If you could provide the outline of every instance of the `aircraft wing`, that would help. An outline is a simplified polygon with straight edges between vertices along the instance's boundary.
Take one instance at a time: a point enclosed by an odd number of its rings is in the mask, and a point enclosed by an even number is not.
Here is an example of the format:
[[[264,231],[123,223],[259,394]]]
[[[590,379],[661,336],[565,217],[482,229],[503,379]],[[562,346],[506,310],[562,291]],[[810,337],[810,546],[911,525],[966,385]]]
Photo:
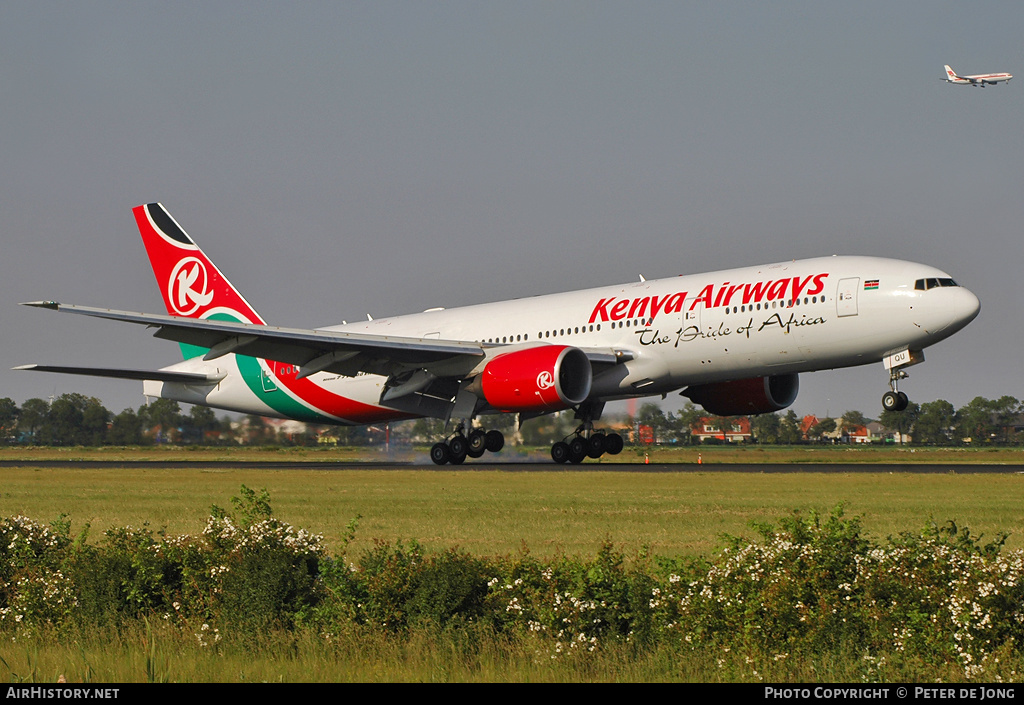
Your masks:
[[[156,329],[155,337],[210,349],[203,359],[212,360],[229,353],[234,353],[297,365],[300,369],[300,378],[322,371],[351,376],[364,372],[391,376],[415,369],[425,369],[440,377],[457,377],[467,374],[485,358],[488,350],[503,347],[472,342],[375,335],[324,330],[298,329],[216,320],[130,312],[42,301],[22,304],[53,310],[142,325]],[[25,365],[15,369],[23,369],[133,379],[156,380],[189,384],[210,384],[219,381],[206,375],[181,372]],[[631,351],[599,348],[582,348],[588,359],[595,364],[616,365],[634,359]]]
[[[203,359],[211,360],[229,353],[234,353],[298,365],[302,376],[324,371],[350,376],[363,372],[388,375],[410,369],[434,368],[444,375],[468,372],[485,357],[485,345],[473,342],[435,340],[306,329],[296,329],[236,322],[128,312],[43,301],[23,304],[37,307],[147,326],[156,329],[155,337],[210,349]],[[156,379],[151,372],[145,379]]]

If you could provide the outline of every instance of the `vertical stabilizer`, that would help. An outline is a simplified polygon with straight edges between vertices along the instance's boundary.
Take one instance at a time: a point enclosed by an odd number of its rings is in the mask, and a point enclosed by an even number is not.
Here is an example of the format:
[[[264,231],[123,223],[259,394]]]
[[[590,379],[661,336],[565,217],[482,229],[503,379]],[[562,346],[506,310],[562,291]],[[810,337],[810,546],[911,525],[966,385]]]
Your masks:
[[[159,203],[151,203],[133,208],[134,214],[168,313],[175,316],[229,320],[258,324],[266,323],[237,290]],[[204,349],[182,343],[183,353],[187,359],[205,353]]]

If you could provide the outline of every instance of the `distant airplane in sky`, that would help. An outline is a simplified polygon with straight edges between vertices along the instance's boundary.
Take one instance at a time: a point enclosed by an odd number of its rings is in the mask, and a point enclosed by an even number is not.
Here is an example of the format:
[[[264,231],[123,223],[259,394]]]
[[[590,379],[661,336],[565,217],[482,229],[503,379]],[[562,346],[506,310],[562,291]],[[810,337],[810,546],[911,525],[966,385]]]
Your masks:
[[[833,256],[668,278],[383,318],[314,329],[269,326],[160,204],[152,203],[133,210],[166,306],[167,316],[44,302],[29,305],[155,328],[155,337],[179,342],[185,360],[158,370],[31,365],[17,368],[143,380],[145,395],[247,413],[343,425],[357,425],[428,416],[457,424],[455,431],[434,445],[430,453],[435,464],[458,463],[502,448],[503,434],[473,424],[479,416],[512,412],[522,419],[573,409],[580,428],[552,447],[552,460],[573,463],[622,450],[622,437],[593,428],[608,401],[679,392],[711,413],[724,416],[774,412],[789,406],[797,396],[799,373],[882,362],[889,386],[882,399],[885,410],[905,410],[909,399],[897,386],[908,366],[924,361],[923,350],[962,329],[979,313],[979,299],[941,270],[926,265],[877,257]]]
[[[947,77],[945,82],[961,85],[970,85],[978,87],[984,87],[988,84],[994,85],[999,82],[1008,81],[1014,77],[1009,73],[996,73],[977,75],[960,76],[948,65],[944,66]]]

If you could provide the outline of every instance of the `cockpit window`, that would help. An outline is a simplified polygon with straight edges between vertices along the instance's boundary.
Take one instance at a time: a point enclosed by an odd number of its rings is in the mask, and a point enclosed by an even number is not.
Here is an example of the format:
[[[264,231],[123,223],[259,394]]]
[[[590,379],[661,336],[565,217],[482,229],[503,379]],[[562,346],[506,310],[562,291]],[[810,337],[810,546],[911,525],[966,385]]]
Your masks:
[[[926,279],[918,279],[915,283],[915,290],[926,290],[939,287],[955,287],[959,285],[951,278],[928,278]]]

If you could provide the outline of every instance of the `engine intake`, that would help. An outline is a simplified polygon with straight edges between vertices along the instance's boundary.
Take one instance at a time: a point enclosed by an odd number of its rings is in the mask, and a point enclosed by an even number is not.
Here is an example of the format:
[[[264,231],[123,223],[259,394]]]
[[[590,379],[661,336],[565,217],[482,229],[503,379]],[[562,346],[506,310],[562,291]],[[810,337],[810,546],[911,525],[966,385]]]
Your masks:
[[[758,414],[777,411],[786,408],[794,402],[799,390],[799,379],[796,373],[692,386],[682,393],[713,415],[724,416]]]
[[[590,393],[592,380],[592,367],[584,351],[574,347],[553,345],[540,345],[535,347],[500,354],[487,363],[478,380],[479,391],[490,406],[498,410],[513,412],[536,411],[556,411],[574,406],[584,401]]]

